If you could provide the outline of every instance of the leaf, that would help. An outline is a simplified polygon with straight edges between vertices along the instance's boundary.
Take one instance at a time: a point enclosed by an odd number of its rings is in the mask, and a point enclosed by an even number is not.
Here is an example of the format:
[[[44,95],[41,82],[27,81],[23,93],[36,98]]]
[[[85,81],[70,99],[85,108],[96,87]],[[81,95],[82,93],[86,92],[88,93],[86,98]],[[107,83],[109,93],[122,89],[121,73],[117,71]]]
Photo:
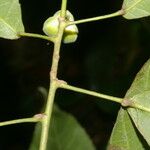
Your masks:
[[[47,150],[95,150],[94,146],[93,145],[88,136],[84,130],[78,123],[75,119],[74,117],[69,114],[62,111],[56,107],[55,108],[52,117],[50,131],[48,141],[48,145]],[[39,148],[40,134],[41,127],[40,124],[38,124],[35,129],[33,140],[31,144],[30,150],[36,150]]]
[[[118,115],[117,120],[112,133],[109,144],[108,150],[134,150],[132,149],[141,150],[146,150],[150,149],[150,138],[150,127],[149,129],[150,121],[150,60],[148,60],[137,75],[130,88],[127,92],[125,99],[131,101],[135,104],[137,104],[147,109],[147,111],[142,110],[134,108],[128,108],[127,111],[121,108]],[[132,118],[132,122],[130,118],[130,116]],[[136,130],[135,128],[136,125]]]
[[[125,97],[125,99],[129,99],[133,102],[138,104],[142,107],[145,107],[149,112],[138,109],[133,108],[129,108],[128,111],[136,126],[139,131],[143,136],[150,146],[150,126],[149,128],[150,123],[150,60],[148,60],[137,75],[133,83],[127,93]]]
[[[22,22],[21,13],[20,5],[18,0],[0,0],[0,37],[8,39],[17,39],[19,38],[17,34],[19,32],[24,32],[24,27]]]
[[[142,139],[139,135],[139,134],[136,130],[136,129],[133,124],[126,110],[125,110],[121,108],[118,114],[117,120],[113,129],[112,133],[107,150],[148,150],[147,147],[148,146],[144,143],[143,143]]]
[[[124,0],[123,5],[122,7],[125,12],[125,15],[122,17],[125,17],[127,19],[133,19],[140,18],[148,16],[150,16],[150,0]]]

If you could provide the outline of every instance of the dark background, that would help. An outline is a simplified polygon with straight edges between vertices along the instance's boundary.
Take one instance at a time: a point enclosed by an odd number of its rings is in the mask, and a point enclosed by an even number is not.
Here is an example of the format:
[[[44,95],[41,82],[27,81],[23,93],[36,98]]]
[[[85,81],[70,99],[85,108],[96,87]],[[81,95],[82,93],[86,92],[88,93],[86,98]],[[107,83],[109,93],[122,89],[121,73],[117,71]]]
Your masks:
[[[136,20],[126,20],[122,17],[118,17],[111,19],[95,22],[78,25],[79,31],[79,36],[77,42],[72,44],[63,45],[61,49],[61,56],[59,68],[59,78],[64,80],[73,85],[88,89],[119,97],[123,97],[130,86],[136,74],[143,64],[149,59],[150,51],[150,46],[149,42],[150,34],[150,23],[149,18],[144,18]],[[53,44],[42,40],[29,38],[20,38],[22,39],[12,41],[8,40],[0,39],[0,121],[32,116],[33,115],[40,112],[45,102],[40,89],[48,89],[49,81],[49,70],[51,65],[51,61],[53,49]],[[64,110],[73,114],[88,133],[98,150],[104,150],[107,143],[116,118],[119,105],[114,103],[102,100],[89,96],[64,90],[59,90],[57,93],[55,102]],[[26,32],[39,33],[43,34],[42,29],[43,22],[50,16],[54,14],[60,7],[61,0],[46,0],[42,1],[34,0],[20,0],[22,8],[23,20]],[[0,150],[27,150],[33,134],[34,124],[19,124],[0,128]],[[68,0],[68,8],[77,20],[79,19],[97,16],[114,12],[120,9],[122,4],[122,0],[99,1],[95,0],[90,1],[84,0],[80,1],[72,0]]]

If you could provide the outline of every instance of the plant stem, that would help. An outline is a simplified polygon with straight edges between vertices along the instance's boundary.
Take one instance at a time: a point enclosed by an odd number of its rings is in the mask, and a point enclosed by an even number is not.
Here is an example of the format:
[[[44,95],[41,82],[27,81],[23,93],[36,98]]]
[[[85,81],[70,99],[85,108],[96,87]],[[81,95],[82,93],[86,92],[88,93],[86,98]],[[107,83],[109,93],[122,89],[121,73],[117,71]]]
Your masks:
[[[51,118],[53,103],[55,96],[56,91],[58,87],[57,84],[57,73],[59,60],[59,56],[61,43],[62,38],[65,27],[65,25],[66,25],[64,21],[60,19],[60,24],[57,38],[55,39],[54,46],[54,50],[52,62],[52,65],[50,73],[50,85],[48,97],[46,106],[45,111],[45,115],[46,115],[45,119],[42,120],[42,130],[41,135],[40,148],[38,149],[42,150],[46,150],[48,137],[49,133],[50,122]]]
[[[150,109],[139,104],[134,101],[133,103],[132,100],[127,100],[123,98],[116,97],[104,94],[93,91],[80,88],[69,85],[66,83],[58,80],[58,87],[61,88],[77,92],[93,96],[100,98],[101,98],[111,101],[119,103],[124,107],[134,108],[142,110],[148,112],[150,112]],[[123,101],[129,101],[127,102],[128,104],[126,105],[122,104]]]
[[[80,88],[76,87],[66,84],[63,84],[63,83],[58,86],[61,88],[62,88],[77,92],[82,93],[93,96],[105,99],[119,103],[121,103],[123,100],[123,98],[120,98],[107,95],[92,91]]]
[[[79,20],[71,22],[67,22],[69,23],[66,25],[78,24],[90,22],[95,21],[101,20],[114,17],[123,15],[124,13],[124,11],[122,10],[120,10],[116,12],[111,14],[101,16],[95,17],[84,19]]]
[[[67,0],[62,0],[61,9],[60,16],[63,18],[65,18],[66,14],[67,2]]]
[[[46,116],[44,120],[43,118],[42,125],[41,138],[40,142],[40,146],[39,150],[46,150],[48,137],[49,133],[49,129],[51,117],[52,111],[53,102],[55,97],[56,89],[55,82],[54,84],[53,80],[50,86],[48,97],[46,107],[45,114]]]
[[[0,126],[5,126],[14,124],[23,123],[31,122],[31,123],[35,122],[39,122],[40,120],[40,119],[33,117],[31,118],[27,118],[12,120],[8,121],[0,122]]]
[[[66,14],[67,0],[62,0],[61,8],[61,12],[59,20],[59,27],[57,36],[54,41],[54,49],[52,63],[50,74],[50,85],[48,97],[46,106],[45,111],[45,115],[46,115],[45,119],[42,120],[42,128],[41,135],[40,146],[39,150],[46,150],[47,146],[47,144],[49,132],[50,125],[52,112],[53,104],[55,96],[56,91],[58,87],[57,80],[57,73],[59,61],[59,56],[61,44],[62,39],[64,30],[66,26],[65,18]]]
[[[44,35],[37,34],[31,33],[18,33],[19,36],[25,37],[29,37],[38,38],[46,40],[53,42],[54,42],[55,38],[46,36]]]

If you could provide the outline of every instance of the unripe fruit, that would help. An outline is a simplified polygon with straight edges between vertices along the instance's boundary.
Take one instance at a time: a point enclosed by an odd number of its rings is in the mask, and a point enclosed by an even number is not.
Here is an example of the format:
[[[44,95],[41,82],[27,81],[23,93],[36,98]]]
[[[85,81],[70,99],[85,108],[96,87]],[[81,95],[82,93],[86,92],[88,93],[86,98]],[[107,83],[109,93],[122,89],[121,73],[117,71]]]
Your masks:
[[[43,32],[47,35],[51,37],[53,37],[57,36],[59,24],[59,20],[58,20],[60,16],[60,11],[57,11],[53,16],[47,19],[44,23],[43,28]],[[78,36],[78,29],[76,25],[69,25],[71,26],[67,26],[64,31],[63,40],[64,43],[70,43],[75,42]],[[67,10],[66,13],[66,21],[74,21],[74,18],[72,14]]]
[[[55,16],[51,17],[49,17],[44,23],[43,28],[43,32],[47,35],[51,37],[53,37],[57,35],[59,23],[58,18]]]
[[[69,25],[71,26],[67,26],[65,29],[65,31],[63,37],[63,42],[66,43],[72,43],[76,41],[78,36],[78,29],[76,25]]]

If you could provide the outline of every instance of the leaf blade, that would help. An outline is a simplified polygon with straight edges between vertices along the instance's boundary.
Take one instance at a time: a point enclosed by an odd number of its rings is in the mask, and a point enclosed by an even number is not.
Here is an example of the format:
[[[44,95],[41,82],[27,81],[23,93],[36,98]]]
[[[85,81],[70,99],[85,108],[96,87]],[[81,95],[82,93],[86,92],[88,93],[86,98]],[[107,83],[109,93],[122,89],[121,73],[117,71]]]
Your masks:
[[[144,65],[137,75],[136,75],[135,79],[132,84],[127,93],[125,97],[126,99],[130,99],[133,103],[138,103],[136,104],[143,106],[141,107],[145,107],[150,110],[150,58]],[[128,111],[134,123],[137,128],[149,145],[150,145],[150,130],[149,126],[150,122],[150,112],[143,111],[139,109],[132,108],[128,108]]]
[[[138,134],[139,134],[136,130],[126,110],[125,110],[121,108],[119,111],[118,115],[117,120],[113,129],[107,150],[134,150],[132,149],[141,150],[146,150],[144,146],[148,146],[146,145],[144,145],[141,141],[141,137],[140,139]]]
[[[129,19],[135,19],[145,17],[150,16],[150,1],[148,0],[124,0],[123,5],[122,7],[125,12],[125,15],[123,15],[124,18]]]
[[[21,14],[21,10],[20,5],[18,0],[0,0],[0,36],[1,38],[10,39],[17,39],[20,37],[16,34],[18,34],[18,32],[24,32],[24,27],[22,21]]]

